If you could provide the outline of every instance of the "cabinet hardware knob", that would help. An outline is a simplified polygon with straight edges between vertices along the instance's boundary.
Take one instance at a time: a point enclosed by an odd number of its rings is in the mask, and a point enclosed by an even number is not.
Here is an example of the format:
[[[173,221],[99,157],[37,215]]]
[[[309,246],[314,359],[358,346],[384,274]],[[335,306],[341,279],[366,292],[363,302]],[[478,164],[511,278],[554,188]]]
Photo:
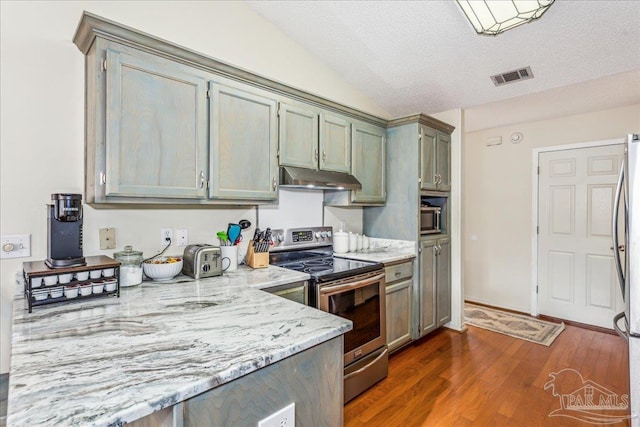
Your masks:
[[[276,191],[277,187],[277,182],[275,177],[273,177],[272,182],[272,190],[275,191]]]
[[[204,173],[201,169],[200,174],[200,188],[204,188],[204,186],[205,178]]]

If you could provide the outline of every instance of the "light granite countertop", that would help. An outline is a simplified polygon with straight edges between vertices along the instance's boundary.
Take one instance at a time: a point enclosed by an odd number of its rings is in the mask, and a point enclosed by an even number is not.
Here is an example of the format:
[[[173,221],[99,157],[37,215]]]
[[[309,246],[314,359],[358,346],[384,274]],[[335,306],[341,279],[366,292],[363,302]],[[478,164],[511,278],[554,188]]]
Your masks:
[[[400,240],[376,238],[369,237],[370,246],[368,250],[363,250],[338,254],[333,254],[337,257],[361,260],[366,261],[379,262],[387,265],[393,263],[399,262],[412,259],[416,257],[416,242]]]
[[[242,266],[238,270],[219,277],[166,283],[143,282],[140,286],[122,289],[120,298],[110,297],[35,307],[29,315],[24,298],[15,299],[7,422],[7,426],[58,426],[63,425],[114,426],[135,420],[252,372],[345,333],[353,328],[350,321],[264,292],[259,289],[308,279],[309,275],[272,266],[255,270]]]

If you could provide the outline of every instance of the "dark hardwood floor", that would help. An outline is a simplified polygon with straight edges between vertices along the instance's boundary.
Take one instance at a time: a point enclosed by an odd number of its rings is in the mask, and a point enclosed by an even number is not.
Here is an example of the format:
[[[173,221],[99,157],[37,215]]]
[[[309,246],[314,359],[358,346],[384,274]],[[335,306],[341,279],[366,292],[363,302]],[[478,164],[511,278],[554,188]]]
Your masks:
[[[618,336],[568,325],[551,346],[547,347],[470,326],[464,334],[442,329],[393,355],[390,360],[388,377],[346,405],[344,415],[345,427],[372,426],[588,426],[599,425],[561,416],[549,417],[550,413],[560,407],[560,397],[543,388],[550,379],[549,374],[567,368],[578,371],[584,380],[590,380],[620,396],[629,393],[628,364],[628,351],[625,341]],[[627,420],[609,425],[618,426],[630,426]]]

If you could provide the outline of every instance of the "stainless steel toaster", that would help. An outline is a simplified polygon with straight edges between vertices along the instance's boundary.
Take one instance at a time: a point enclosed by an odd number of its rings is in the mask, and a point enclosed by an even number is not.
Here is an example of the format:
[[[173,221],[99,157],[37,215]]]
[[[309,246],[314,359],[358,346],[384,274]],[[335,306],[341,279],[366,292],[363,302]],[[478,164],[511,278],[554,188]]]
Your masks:
[[[219,247],[206,244],[194,244],[186,246],[184,251],[183,260],[183,268],[182,272],[186,275],[198,279],[222,275],[222,271],[221,252]]]

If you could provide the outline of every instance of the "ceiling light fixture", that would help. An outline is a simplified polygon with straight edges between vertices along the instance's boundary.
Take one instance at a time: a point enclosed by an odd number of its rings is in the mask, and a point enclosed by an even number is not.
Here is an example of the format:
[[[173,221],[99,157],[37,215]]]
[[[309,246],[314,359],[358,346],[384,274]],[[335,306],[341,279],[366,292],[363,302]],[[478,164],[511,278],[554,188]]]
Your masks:
[[[555,0],[456,0],[459,5],[478,34],[489,35],[497,35],[507,30],[532,21],[541,17]]]

